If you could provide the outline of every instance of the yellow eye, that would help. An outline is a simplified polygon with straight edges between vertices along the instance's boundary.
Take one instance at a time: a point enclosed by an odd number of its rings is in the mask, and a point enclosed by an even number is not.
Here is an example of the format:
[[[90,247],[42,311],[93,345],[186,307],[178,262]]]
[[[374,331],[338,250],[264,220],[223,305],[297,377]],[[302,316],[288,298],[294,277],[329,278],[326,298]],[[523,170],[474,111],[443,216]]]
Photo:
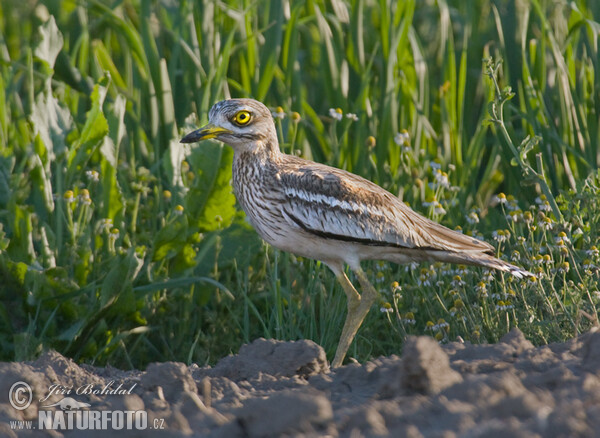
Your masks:
[[[237,112],[234,117],[233,120],[236,124],[242,126],[248,124],[251,118],[251,116],[250,112],[245,110],[240,110],[242,111]]]

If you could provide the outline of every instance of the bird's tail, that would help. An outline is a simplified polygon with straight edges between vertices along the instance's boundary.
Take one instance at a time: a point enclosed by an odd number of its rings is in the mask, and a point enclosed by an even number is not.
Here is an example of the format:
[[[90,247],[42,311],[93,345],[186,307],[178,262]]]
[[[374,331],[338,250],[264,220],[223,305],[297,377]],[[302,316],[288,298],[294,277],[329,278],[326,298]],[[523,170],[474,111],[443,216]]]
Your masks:
[[[483,252],[460,252],[432,250],[424,250],[403,250],[385,254],[382,258],[389,261],[402,264],[414,261],[438,261],[456,264],[462,264],[480,266],[509,273],[518,278],[535,276],[531,272]]]
[[[484,267],[510,273],[512,275],[518,278],[533,277],[534,274],[522,268],[485,253],[466,253],[444,252],[437,252],[434,257],[435,259],[451,263],[472,265]]]

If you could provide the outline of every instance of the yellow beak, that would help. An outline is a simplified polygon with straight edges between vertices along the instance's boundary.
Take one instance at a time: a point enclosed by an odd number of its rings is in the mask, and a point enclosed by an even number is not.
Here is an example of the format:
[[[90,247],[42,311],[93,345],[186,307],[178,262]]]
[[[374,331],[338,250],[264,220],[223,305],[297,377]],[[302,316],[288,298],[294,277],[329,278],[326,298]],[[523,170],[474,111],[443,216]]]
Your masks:
[[[221,134],[225,134],[232,133],[230,130],[217,126],[209,124],[201,128],[188,134],[179,141],[182,143],[191,143],[209,139],[216,138]]]

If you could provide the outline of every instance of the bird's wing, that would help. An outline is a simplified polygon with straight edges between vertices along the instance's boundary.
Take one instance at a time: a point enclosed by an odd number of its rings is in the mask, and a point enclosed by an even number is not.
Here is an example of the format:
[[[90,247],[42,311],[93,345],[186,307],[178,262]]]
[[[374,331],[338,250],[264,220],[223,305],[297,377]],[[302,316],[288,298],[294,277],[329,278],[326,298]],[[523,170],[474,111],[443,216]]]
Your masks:
[[[412,210],[395,196],[373,183],[361,177],[342,170],[292,157],[286,156],[286,165],[281,166],[276,176],[278,187],[285,195],[285,201],[281,205],[281,213],[290,223],[308,232],[325,238],[362,243],[370,245],[393,246],[401,248],[439,250],[462,252],[487,252],[494,250],[492,246],[479,240],[449,229],[422,216]]]

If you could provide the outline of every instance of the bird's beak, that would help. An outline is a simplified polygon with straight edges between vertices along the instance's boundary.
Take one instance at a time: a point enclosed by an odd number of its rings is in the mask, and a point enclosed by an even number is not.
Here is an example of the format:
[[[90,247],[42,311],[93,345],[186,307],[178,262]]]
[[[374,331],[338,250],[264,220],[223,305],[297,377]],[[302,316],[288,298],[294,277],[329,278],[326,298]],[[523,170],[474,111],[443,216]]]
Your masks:
[[[201,128],[188,134],[179,141],[182,143],[191,143],[209,139],[215,138],[222,134],[233,133],[229,130],[212,124],[209,124]]]

